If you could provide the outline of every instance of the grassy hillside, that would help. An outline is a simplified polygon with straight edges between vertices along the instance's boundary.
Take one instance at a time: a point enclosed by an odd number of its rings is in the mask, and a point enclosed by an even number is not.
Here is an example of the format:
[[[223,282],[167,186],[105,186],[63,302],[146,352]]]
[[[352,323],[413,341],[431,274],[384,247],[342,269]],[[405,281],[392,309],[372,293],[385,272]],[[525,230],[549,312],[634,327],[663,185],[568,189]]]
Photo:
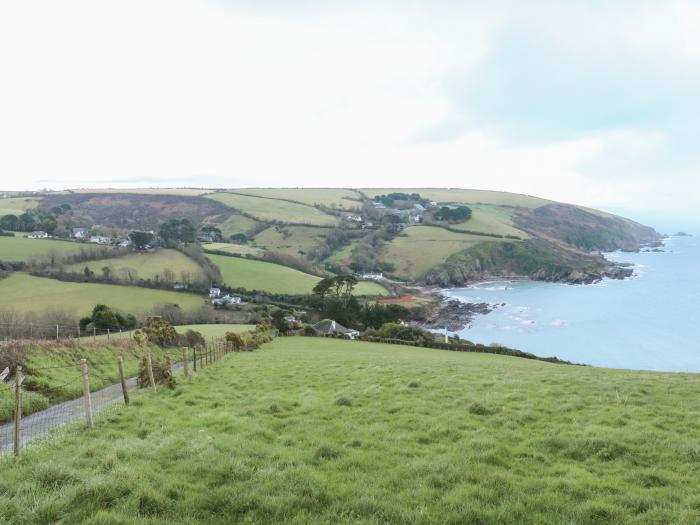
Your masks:
[[[205,250],[218,251],[234,254],[258,256],[262,255],[263,251],[262,249],[246,245],[227,243],[205,243],[201,245]]]
[[[264,230],[254,237],[253,242],[255,246],[271,251],[279,252],[297,256],[302,256],[310,251],[313,247],[322,242],[328,232],[328,228],[322,228],[306,226],[272,226]]]
[[[244,212],[262,221],[276,221],[286,223],[304,224],[324,226],[330,226],[338,224],[338,219],[311,206],[287,201],[230,193],[213,193],[205,197],[220,202],[233,209]]]
[[[349,209],[356,209],[361,207],[361,196],[356,190],[346,189],[326,188],[322,189],[308,188],[246,188],[234,190],[238,193],[255,196],[267,197],[277,199],[289,200],[309,205],[322,205],[330,208]]]
[[[53,253],[60,255],[75,253],[81,250],[87,250],[92,249],[90,245],[72,242],[49,239],[29,239],[23,234],[18,234],[13,237],[8,237],[0,236],[0,261],[21,261],[26,262],[35,257],[43,257]]]
[[[0,280],[0,307],[9,308],[21,312],[41,312],[47,309],[61,309],[77,316],[87,315],[96,304],[105,304],[129,313],[146,312],[159,304],[178,304],[184,309],[193,309],[203,305],[203,298],[193,294],[135,287],[88,283],[74,283],[33,276],[23,273],[13,273],[9,277]]]
[[[48,445],[28,448],[21,463],[0,459],[0,520],[99,524],[110,523],[307,523],[650,524],[695,524],[700,517],[700,477],[698,473],[700,417],[697,401],[697,376],[572,367],[484,354],[469,354],[323,339],[281,338],[253,353],[233,354],[174,389],[140,396],[135,405],[101,419],[93,432],[78,429]]]
[[[26,211],[37,207],[39,199],[35,197],[14,197],[10,198],[6,198],[0,199],[0,217],[6,215],[20,215]]]
[[[221,221],[212,221],[221,231],[225,238],[229,238],[235,234],[246,234],[255,228],[257,222],[248,217],[238,214],[232,214]]]
[[[393,239],[387,246],[382,256],[382,260],[394,264],[396,275],[406,278],[416,279],[423,275],[429,269],[443,262],[451,255],[486,241],[491,242],[496,240],[479,236],[449,231],[443,228],[430,226],[411,226],[403,230],[402,234]]]
[[[87,265],[95,274],[101,274],[103,266],[111,268],[113,273],[118,276],[122,274],[128,269],[135,273],[138,278],[143,279],[153,278],[157,274],[163,276],[165,270],[171,270],[174,274],[176,280],[180,280],[183,272],[193,278],[201,274],[201,268],[193,259],[174,249],[162,249],[154,252],[144,253],[135,253],[121,257],[78,263],[66,266],[64,270],[81,273]]]
[[[430,199],[440,203],[487,204],[531,208],[535,208],[551,202],[547,200],[532,196],[512,193],[494,191],[451,188],[397,188],[371,188],[361,190],[367,197],[372,198],[377,195],[388,194],[393,192],[414,193],[419,193],[422,197]]]
[[[250,290],[258,290],[278,294],[299,295],[311,293],[313,288],[321,278],[288,267],[264,261],[246,259],[238,257],[231,257],[220,255],[207,255],[221,270],[222,276],[226,285],[236,288],[244,288]],[[384,295],[388,294],[387,290],[376,282],[363,282],[358,283],[355,289],[356,295]]]
[[[525,238],[529,236],[526,232],[516,227],[514,221],[515,209],[509,207],[489,205],[471,205],[472,217],[468,220],[462,223],[449,225],[451,229],[466,231],[506,236],[510,235]]]

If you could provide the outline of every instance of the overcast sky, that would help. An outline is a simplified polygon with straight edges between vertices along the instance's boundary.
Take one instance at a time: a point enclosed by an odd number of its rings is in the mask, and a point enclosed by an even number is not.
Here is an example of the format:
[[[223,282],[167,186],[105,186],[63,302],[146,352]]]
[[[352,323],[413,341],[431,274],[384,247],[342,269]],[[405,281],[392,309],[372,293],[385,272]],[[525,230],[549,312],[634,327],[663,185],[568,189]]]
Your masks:
[[[9,1],[0,2],[0,189],[161,186],[402,186],[441,186],[509,190],[595,206],[690,211],[700,204],[700,29],[700,2],[628,1],[547,2],[365,1],[348,2],[259,0]]]

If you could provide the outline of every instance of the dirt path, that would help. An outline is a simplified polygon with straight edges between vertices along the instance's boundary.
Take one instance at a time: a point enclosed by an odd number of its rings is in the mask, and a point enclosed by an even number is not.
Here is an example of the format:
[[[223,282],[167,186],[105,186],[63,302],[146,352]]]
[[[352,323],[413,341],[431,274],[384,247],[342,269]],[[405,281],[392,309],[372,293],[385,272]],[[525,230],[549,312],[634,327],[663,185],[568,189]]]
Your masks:
[[[21,425],[22,429],[21,442],[24,445],[35,439],[45,435],[52,429],[81,420],[85,420],[84,400],[83,397],[67,401],[27,416],[23,416]],[[93,412],[96,413],[118,402],[123,403],[121,385],[117,383],[95,392],[91,393]],[[14,446],[14,422],[10,422],[0,425],[0,454],[12,451]],[[137,389],[137,381],[134,377],[127,380],[127,386],[129,391]],[[172,369],[177,370],[183,367],[183,363],[176,363]]]

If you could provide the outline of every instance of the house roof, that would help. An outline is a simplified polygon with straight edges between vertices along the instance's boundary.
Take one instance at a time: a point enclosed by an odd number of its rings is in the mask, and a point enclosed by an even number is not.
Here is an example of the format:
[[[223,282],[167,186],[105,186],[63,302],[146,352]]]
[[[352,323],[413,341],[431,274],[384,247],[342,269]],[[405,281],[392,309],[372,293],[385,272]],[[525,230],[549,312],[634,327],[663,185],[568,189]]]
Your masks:
[[[323,334],[339,333],[340,334],[350,333],[354,331],[339,324],[332,320],[323,320],[311,326],[317,332]]]

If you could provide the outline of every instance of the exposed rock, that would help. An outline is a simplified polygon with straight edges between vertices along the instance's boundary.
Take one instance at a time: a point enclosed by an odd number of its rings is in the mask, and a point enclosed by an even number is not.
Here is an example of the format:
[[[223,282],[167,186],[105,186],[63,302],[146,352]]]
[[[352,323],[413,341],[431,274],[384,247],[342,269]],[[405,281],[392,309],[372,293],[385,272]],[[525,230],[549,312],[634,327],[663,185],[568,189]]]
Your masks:
[[[479,315],[488,314],[498,306],[485,303],[467,303],[452,299],[443,301],[438,310],[426,320],[425,327],[434,329],[439,328],[447,328],[447,330],[454,332],[462,330],[473,320],[474,316]]]

